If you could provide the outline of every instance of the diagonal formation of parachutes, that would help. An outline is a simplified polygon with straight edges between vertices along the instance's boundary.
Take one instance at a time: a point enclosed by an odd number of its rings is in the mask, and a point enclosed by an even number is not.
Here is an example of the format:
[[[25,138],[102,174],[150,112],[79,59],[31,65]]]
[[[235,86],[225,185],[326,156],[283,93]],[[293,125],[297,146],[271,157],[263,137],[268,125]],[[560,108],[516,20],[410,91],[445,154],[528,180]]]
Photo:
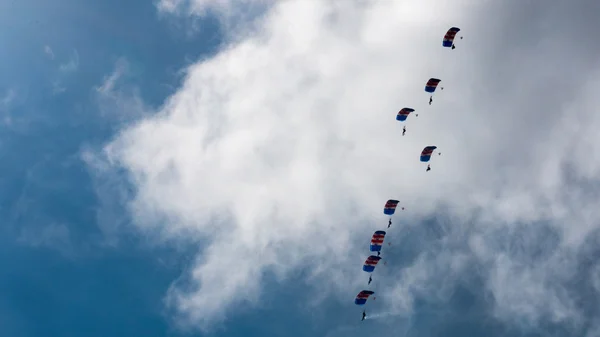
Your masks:
[[[370,273],[374,272],[378,264],[382,259],[380,255],[386,235],[386,231],[382,230],[377,230],[372,235],[369,248],[371,255],[367,257],[363,265],[363,271]],[[451,27],[445,35],[442,41],[442,47],[455,49],[454,40],[457,33],[461,30],[457,27]],[[391,199],[386,202],[383,213],[390,216],[387,229],[391,227],[392,221],[391,219],[394,214],[400,201]],[[429,105],[431,105],[433,100],[433,94],[436,90],[441,80],[436,78],[430,78],[425,85],[425,92],[430,93]],[[355,304],[360,306],[364,306],[371,295],[376,293],[371,290],[362,290],[356,295]],[[429,145],[422,150],[420,157],[420,162],[429,162],[433,153],[437,150],[437,146]],[[404,107],[397,113],[396,120],[400,122],[405,122],[410,114],[416,111],[414,108]],[[362,320],[366,319],[366,309],[362,314]],[[369,286],[372,282],[372,278],[370,274],[368,284]],[[431,171],[430,165],[428,164],[426,171]],[[403,128],[403,137],[406,131],[405,125]],[[443,86],[439,88],[443,91]]]

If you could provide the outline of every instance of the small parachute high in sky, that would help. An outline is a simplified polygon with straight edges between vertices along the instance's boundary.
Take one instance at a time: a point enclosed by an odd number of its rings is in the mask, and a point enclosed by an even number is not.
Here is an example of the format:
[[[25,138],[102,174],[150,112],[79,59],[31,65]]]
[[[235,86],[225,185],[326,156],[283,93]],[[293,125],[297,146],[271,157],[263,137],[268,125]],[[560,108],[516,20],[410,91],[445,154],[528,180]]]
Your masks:
[[[434,78],[430,78],[427,82],[425,87],[425,91],[429,93],[434,93],[438,85],[441,81],[440,79]]]
[[[389,215],[391,215],[390,216],[394,214],[398,204],[399,204],[399,201],[390,199],[386,203],[383,210],[384,214]]]
[[[362,291],[358,293],[355,299],[355,304],[358,305],[365,305],[370,295],[374,294],[374,292],[369,290],[362,290]]]
[[[420,161],[423,162],[429,162],[432,154],[435,149],[437,149],[437,146],[426,146],[422,151],[420,157]]]
[[[386,233],[385,231],[378,230],[373,234],[370,245],[370,251],[373,252],[380,252],[383,244]]]
[[[440,79],[434,78],[430,78],[427,82],[425,87],[425,91],[431,94],[429,101],[429,105],[431,105],[433,100],[433,94],[435,91],[438,85],[441,81]],[[439,88],[442,90],[445,88],[441,87]]]
[[[363,271],[370,273],[374,271],[375,267],[381,259],[382,258],[378,256],[370,255],[366,260],[363,266]]]
[[[455,49],[454,40],[456,35],[460,30],[460,28],[456,27],[451,27],[444,36],[442,44],[443,47],[448,47],[454,49]]]
[[[415,111],[414,109],[405,107],[400,110],[397,115],[396,118],[397,121],[401,121],[401,122],[405,121],[410,113]]]

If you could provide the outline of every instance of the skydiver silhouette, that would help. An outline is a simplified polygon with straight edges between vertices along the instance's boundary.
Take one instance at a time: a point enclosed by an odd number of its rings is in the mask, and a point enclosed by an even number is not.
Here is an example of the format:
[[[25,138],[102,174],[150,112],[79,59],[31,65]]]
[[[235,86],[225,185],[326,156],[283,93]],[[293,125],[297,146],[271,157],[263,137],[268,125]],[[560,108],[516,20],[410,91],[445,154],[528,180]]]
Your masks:
[[[407,127],[403,126],[403,131],[402,135],[404,136],[406,132],[406,128]]]
[[[430,171],[431,169],[429,163],[426,170],[426,171]]]
[[[361,321],[364,321],[366,317],[366,311],[363,311],[362,317]]]
[[[389,219],[388,227],[389,229],[392,223],[391,219]]]
[[[377,254],[377,256],[380,256],[380,251],[378,251]]]
[[[372,281],[372,277],[370,275],[369,278],[368,284],[369,286]]]
[[[432,103],[432,96],[430,96],[429,105],[433,104]]]
[[[453,43],[451,49],[455,49],[456,48],[454,44]]]

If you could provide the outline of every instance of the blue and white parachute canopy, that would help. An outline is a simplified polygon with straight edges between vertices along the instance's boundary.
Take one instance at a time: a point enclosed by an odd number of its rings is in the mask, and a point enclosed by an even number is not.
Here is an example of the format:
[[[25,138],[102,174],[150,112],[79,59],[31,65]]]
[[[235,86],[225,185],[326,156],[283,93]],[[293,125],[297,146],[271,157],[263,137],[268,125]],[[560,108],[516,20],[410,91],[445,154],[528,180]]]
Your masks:
[[[370,245],[370,251],[374,252],[378,252],[381,251],[381,250],[384,240],[386,233],[385,231],[378,230],[373,234]]]
[[[366,260],[363,266],[363,271],[370,273],[374,271],[375,267],[378,263],[381,258],[382,257],[371,255]]]
[[[434,150],[437,149],[437,146],[426,146],[421,153],[420,157],[420,161],[423,162],[427,162],[429,161]]]
[[[425,91],[429,93],[431,93],[435,92],[436,89],[441,80],[436,78],[430,78],[427,82],[425,87]]]
[[[393,200],[391,199],[386,202],[386,203],[383,210],[384,214],[389,215],[391,215],[390,216],[394,214],[397,206],[399,202],[398,200]]]
[[[443,47],[452,47],[456,35],[460,30],[460,28],[456,27],[451,27],[447,32],[444,37],[443,40],[443,44],[442,42]]]
[[[362,305],[366,304],[367,300],[370,295],[374,294],[374,292],[369,290],[361,290],[363,291],[359,292],[355,299],[355,304],[358,305]]]
[[[405,121],[410,113],[415,111],[415,110],[411,108],[405,107],[406,108],[402,108],[398,113],[395,120],[402,121],[400,122]]]

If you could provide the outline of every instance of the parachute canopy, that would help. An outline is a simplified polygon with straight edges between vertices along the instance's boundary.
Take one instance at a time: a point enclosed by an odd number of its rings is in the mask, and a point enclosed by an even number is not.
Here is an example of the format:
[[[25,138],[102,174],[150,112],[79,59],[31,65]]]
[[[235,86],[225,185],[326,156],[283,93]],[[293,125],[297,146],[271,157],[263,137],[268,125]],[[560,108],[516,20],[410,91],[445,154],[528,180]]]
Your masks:
[[[406,108],[402,108],[398,113],[396,117],[396,120],[401,121],[405,121],[410,113],[415,111],[414,109],[405,107]]]
[[[374,233],[372,237],[370,247],[370,251],[374,252],[378,252],[381,251],[381,250],[386,232],[384,231],[379,230]]]
[[[393,215],[399,202],[398,200],[393,200],[391,199],[386,202],[386,203],[383,210],[384,214],[389,215]]]
[[[442,42],[443,47],[452,47],[454,39],[456,35],[460,30],[460,28],[456,27],[451,27],[447,32],[445,35],[443,39],[443,44]]]
[[[430,159],[433,152],[437,147],[438,146],[426,146],[421,153],[420,160],[422,162],[428,162]]]
[[[374,292],[369,290],[361,290],[363,291],[359,292],[355,299],[355,304],[358,305],[362,305],[366,304],[366,302],[369,296],[373,294],[374,294]]]
[[[363,266],[363,271],[368,272],[370,273],[374,271],[375,267],[381,258],[377,256],[371,255],[366,260]]]
[[[441,80],[436,78],[430,78],[427,82],[425,87],[425,91],[429,93],[433,93],[436,89],[438,85]]]

